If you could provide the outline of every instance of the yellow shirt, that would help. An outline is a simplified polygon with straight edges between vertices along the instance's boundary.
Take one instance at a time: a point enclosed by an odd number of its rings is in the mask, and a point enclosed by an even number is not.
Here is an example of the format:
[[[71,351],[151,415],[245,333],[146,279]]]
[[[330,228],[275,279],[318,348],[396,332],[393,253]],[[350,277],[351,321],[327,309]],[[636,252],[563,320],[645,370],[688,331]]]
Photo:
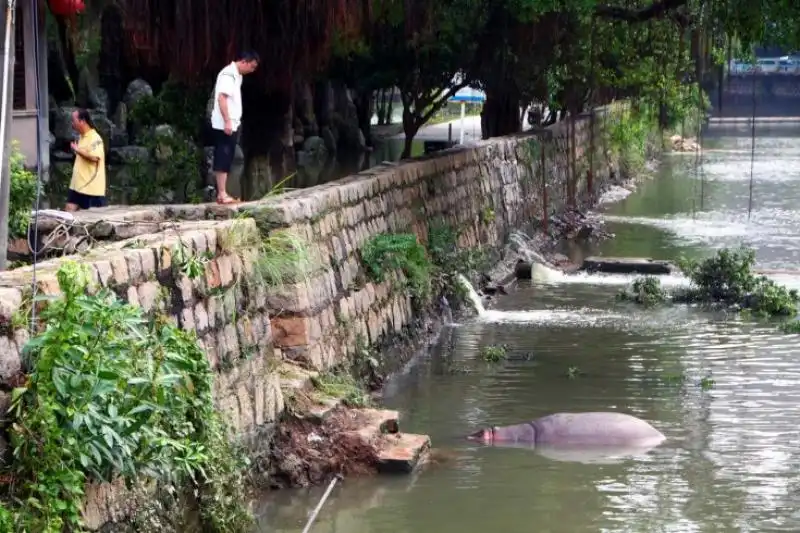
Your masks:
[[[102,138],[95,129],[91,129],[79,137],[78,147],[83,151],[100,159],[96,164],[76,154],[70,188],[77,192],[92,196],[106,196],[106,176],[104,142]]]

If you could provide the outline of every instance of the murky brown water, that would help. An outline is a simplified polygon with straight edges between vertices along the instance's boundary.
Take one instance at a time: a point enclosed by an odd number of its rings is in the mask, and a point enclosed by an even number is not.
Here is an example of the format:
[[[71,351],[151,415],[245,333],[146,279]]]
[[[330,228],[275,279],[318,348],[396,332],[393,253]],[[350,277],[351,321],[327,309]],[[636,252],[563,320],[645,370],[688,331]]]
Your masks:
[[[452,460],[409,477],[350,480],[337,487],[312,531],[318,533],[440,533],[709,532],[800,531],[800,345],[796,336],[784,336],[771,325],[680,307],[648,311],[615,303],[613,296],[628,279],[617,275],[594,280],[584,277],[543,286],[521,286],[486,315],[446,329],[438,348],[390,386],[384,403],[403,412],[403,429],[431,434],[435,446],[452,453]],[[596,250],[607,255],[645,255],[666,258],[709,253],[710,249],[742,243],[756,248],[760,265],[769,268],[799,268],[800,238],[800,139],[777,136],[758,139],[753,209],[748,223],[749,139],[742,137],[719,138],[708,146],[748,152],[710,152],[705,155],[702,211],[693,157],[672,155],[664,164],[661,177],[609,209],[618,238]],[[557,461],[530,450],[475,447],[460,436],[481,425],[514,423],[558,411],[620,410],[645,418],[667,435],[667,443],[643,457],[624,459],[612,465]],[[259,531],[299,532],[324,488],[273,494],[259,506]],[[532,355],[498,365],[487,365],[477,356],[481,345],[506,342],[512,355]],[[797,286],[799,280],[786,275],[782,280]]]

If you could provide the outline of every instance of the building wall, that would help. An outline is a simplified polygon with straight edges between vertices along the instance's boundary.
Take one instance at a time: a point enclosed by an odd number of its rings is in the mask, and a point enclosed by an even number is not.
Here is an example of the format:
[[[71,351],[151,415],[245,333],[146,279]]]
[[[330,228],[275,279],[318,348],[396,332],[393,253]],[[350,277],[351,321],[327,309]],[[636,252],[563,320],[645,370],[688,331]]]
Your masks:
[[[41,151],[43,170],[49,169],[50,152],[49,147],[49,129],[47,63],[47,46],[45,30],[45,3],[40,1],[38,41],[40,58],[39,81],[41,97],[40,105],[37,110],[36,95],[35,41],[37,37],[34,27],[34,19],[30,2],[18,2],[16,24],[21,35],[16,41],[17,53],[14,68],[18,71],[15,77],[14,106],[11,127],[11,138],[18,143],[20,150],[24,156],[26,166],[33,168],[37,166],[37,154]],[[38,114],[41,134],[40,141],[40,150],[37,150],[37,116]]]

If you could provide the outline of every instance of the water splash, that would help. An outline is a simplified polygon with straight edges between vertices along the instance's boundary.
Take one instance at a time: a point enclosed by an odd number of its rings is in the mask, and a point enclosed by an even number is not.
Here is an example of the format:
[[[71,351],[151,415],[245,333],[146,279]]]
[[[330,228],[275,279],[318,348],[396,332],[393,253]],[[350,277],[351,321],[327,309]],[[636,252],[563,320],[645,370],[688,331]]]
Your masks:
[[[461,287],[465,290],[467,300],[479,316],[486,315],[486,310],[482,302],[481,298],[475,290],[470,282],[461,274],[456,274],[456,280]]]

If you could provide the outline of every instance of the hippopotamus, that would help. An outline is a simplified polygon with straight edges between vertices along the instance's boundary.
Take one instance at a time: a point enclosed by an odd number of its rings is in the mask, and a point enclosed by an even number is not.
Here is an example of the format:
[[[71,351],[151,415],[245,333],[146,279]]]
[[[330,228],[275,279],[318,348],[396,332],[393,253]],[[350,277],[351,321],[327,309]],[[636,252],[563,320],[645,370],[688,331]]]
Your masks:
[[[556,413],[520,424],[485,428],[467,436],[471,440],[494,446],[536,448],[555,459],[573,460],[590,459],[586,454],[603,456],[624,455],[646,451],[663,443],[667,439],[662,433],[645,421],[627,414],[611,412],[584,412],[582,413]]]

